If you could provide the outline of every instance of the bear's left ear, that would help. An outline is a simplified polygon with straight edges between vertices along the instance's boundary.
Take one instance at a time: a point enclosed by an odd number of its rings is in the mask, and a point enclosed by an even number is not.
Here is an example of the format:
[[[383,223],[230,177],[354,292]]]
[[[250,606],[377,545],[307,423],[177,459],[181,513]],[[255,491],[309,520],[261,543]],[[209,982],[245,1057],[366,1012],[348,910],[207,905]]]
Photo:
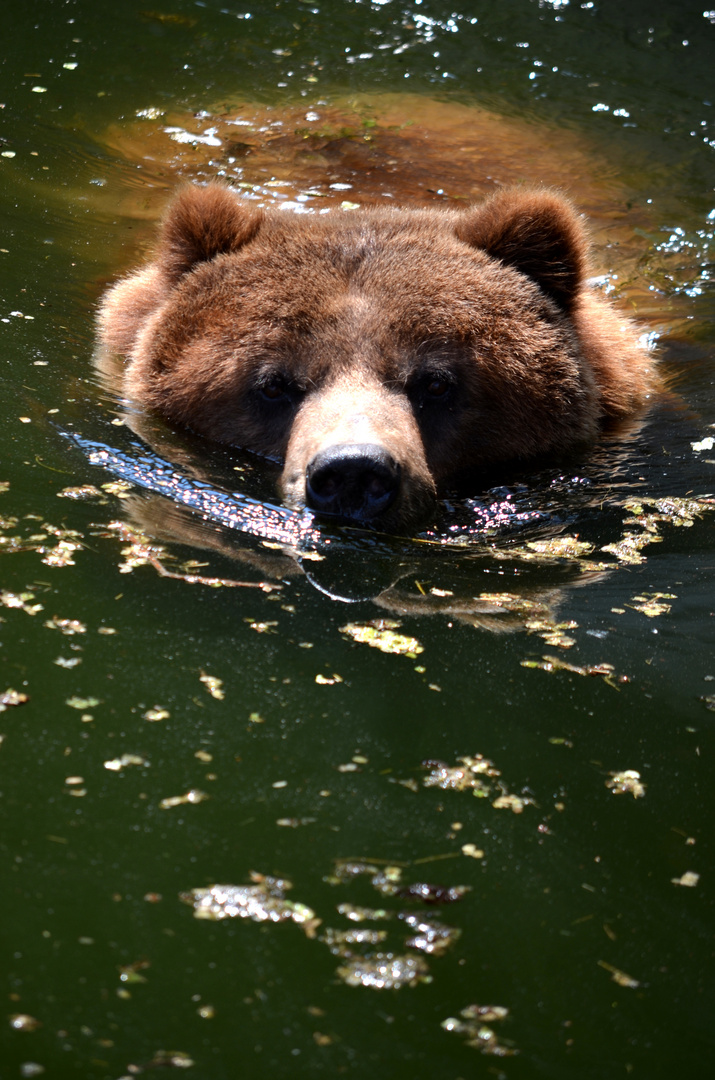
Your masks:
[[[219,184],[211,184],[204,187],[193,185],[185,187],[172,202],[164,220],[157,258],[164,272],[171,281],[175,282],[201,262],[207,262],[219,255],[236,251],[251,240],[259,230],[264,216],[263,211],[240,199],[230,189]]]
[[[459,238],[520,271],[538,284],[542,290],[567,311],[571,308],[585,277],[588,245],[584,230],[573,208],[563,197],[548,191],[512,189],[498,193],[479,206],[465,212],[455,226]]]

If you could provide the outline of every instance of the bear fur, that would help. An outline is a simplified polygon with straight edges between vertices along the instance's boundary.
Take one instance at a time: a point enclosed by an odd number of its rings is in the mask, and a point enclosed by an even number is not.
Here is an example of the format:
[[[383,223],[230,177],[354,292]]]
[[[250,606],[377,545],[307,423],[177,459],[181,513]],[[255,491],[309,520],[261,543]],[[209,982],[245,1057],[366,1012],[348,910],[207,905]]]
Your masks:
[[[280,494],[287,505],[398,533],[412,528],[433,511],[437,494],[454,476],[467,477],[478,490],[480,469],[495,463],[561,453],[595,438],[601,426],[639,411],[653,387],[651,360],[632,327],[586,284],[588,243],[581,220],[566,199],[548,190],[506,189],[483,203],[456,210],[376,207],[314,215],[265,210],[216,184],[183,188],[169,208],[152,262],[108,290],[99,313],[100,347],[125,357],[124,393],[136,403],[213,440],[252,450],[283,462]]]

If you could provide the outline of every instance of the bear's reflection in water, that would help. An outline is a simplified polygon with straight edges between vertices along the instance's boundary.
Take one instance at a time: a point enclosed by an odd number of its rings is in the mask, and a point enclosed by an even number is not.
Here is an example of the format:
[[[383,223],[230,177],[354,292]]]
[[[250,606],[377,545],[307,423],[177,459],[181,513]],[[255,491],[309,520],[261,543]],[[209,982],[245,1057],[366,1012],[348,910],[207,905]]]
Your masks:
[[[341,603],[371,601],[382,611],[391,615],[441,615],[493,631],[505,631],[531,625],[554,632],[557,607],[567,589],[592,583],[607,571],[595,568],[584,570],[579,560],[545,554],[527,565],[520,564],[503,545],[500,558],[500,544],[474,542],[461,548],[422,554],[415,543],[410,550],[390,550],[390,543],[345,536],[307,553],[290,547],[278,552],[272,541],[267,549],[231,534],[229,529],[202,521],[185,508],[156,496],[133,496],[122,501],[125,520],[131,528],[164,544],[179,544],[228,558],[242,568],[234,573],[244,578],[247,567],[262,581],[290,588],[290,583],[305,577],[316,590]]]
[[[551,193],[514,191],[473,209],[387,211],[348,205],[314,217],[265,211],[267,192],[243,179],[244,199],[214,186],[186,191],[170,211],[154,261],[110,291],[102,309],[100,366],[134,400],[217,441],[246,446],[284,461],[279,487],[285,501],[389,532],[412,532],[436,513],[436,497],[457,473],[469,476],[476,493],[485,464],[567,450],[594,437],[603,421],[625,421],[644,405],[654,385],[648,357],[636,342],[634,330],[586,286],[586,235],[569,205]],[[487,185],[464,172],[475,155],[476,121],[461,166],[450,165],[453,191],[427,187],[426,174],[444,175],[445,162],[434,160],[435,147],[443,154],[446,124],[432,141],[424,130],[409,137],[376,120],[356,131],[331,132],[296,128],[296,117],[274,117],[267,125],[234,116],[193,135],[181,124],[156,125],[156,132],[194,150],[193,176],[249,174],[237,158],[272,176],[264,184],[300,188],[289,209],[300,210],[321,196],[334,203],[349,173],[351,200],[459,203]],[[450,616],[502,625],[524,619],[533,591],[533,610],[550,605],[560,584],[523,580],[526,563],[510,573],[524,604],[508,592],[419,586],[412,594],[397,582],[425,577],[412,560],[375,558],[375,581],[366,581],[362,553],[359,592],[394,611],[443,611]],[[239,551],[218,532],[210,535],[184,514],[141,499],[132,512],[151,532],[222,551],[279,578],[307,567],[306,556]],[[309,578],[330,595],[348,599],[347,545],[338,561],[328,556],[309,565]],[[499,124],[504,159],[487,176],[491,187],[514,177],[514,121]],[[601,568],[569,565],[565,576],[573,583],[591,579]],[[459,567],[494,555],[485,549],[460,554]],[[113,141],[135,156],[141,135]],[[191,175],[183,150],[175,159],[176,175]],[[226,142],[230,126],[246,131],[245,143]],[[411,152],[421,142],[420,164],[399,158],[400,150]],[[584,156],[562,147],[562,169]],[[108,359],[110,351],[129,359],[124,373]],[[198,159],[207,148],[229,169]],[[533,136],[521,142],[526,159],[534,155]],[[466,139],[464,115],[451,131]],[[279,179],[287,161],[295,174],[290,180]],[[306,124],[315,124],[318,113],[306,113]]]

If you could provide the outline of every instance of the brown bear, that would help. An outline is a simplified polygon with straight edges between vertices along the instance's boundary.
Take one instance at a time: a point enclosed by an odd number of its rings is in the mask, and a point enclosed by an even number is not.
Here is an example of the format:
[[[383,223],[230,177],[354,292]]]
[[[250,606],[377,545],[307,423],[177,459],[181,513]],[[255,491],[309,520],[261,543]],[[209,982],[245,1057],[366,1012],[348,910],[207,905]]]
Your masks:
[[[395,533],[411,529],[433,511],[437,494],[455,475],[470,477],[478,491],[480,469],[490,464],[562,452],[593,439],[602,425],[640,409],[652,390],[651,358],[638,343],[634,327],[591,290],[586,281],[588,244],[579,216],[563,197],[547,190],[506,189],[482,203],[457,210],[372,207],[313,215],[263,209],[220,185],[184,188],[169,207],[153,261],[109,290],[99,314],[100,345],[127,358],[123,389],[132,400],[210,439],[282,460],[281,495],[286,504]]]

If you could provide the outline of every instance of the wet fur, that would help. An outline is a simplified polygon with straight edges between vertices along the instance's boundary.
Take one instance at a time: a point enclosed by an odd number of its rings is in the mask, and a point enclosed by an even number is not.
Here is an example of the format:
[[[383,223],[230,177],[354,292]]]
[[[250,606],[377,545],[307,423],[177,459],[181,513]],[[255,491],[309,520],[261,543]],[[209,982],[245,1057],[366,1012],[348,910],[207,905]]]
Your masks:
[[[439,489],[456,473],[473,476],[476,489],[481,466],[563,451],[594,439],[603,425],[641,410],[654,386],[651,357],[640,347],[634,327],[588,287],[588,242],[581,219],[566,200],[550,191],[508,190],[466,210],[369,208],[316,216],[261,210],[220,185],[184,188],[169,208],[153,261],[108,291],[98,318],[102,348],[125,356],[124,392],[137,403],[218,442],[239,445],[282,460],[281,495],[288,504],[300,507],[306,500],[306,468],[327,447],[351,442],[382,446],[398,465],[400,480],[398,496],[377,524],[388,530],[406,530],[431,512]]]

